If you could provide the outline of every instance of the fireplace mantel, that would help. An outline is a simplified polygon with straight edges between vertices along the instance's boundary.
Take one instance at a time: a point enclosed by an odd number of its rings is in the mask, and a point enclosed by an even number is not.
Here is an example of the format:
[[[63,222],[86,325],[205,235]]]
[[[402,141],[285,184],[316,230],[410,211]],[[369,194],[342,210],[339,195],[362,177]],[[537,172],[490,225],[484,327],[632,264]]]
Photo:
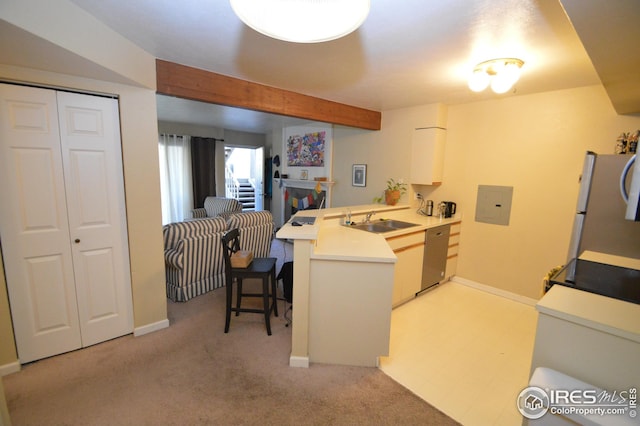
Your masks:
[[[293,188],[308,189],[310,190],[316,188],[317,184],[320,183],[323,191],[327,191],[336,183],[333,181],[319,181],[311,180],[289,179],[281,179],[274,179],[278,185],[281,181],[284,188]]]

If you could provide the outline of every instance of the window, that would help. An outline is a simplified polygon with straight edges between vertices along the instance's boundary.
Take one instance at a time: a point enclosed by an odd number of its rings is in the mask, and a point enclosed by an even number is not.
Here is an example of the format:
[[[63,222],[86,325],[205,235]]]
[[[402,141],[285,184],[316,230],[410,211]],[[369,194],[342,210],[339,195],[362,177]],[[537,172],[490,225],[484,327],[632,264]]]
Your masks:
[[[162,208],[162,224],[178,222],[191,217],[191,211],[193,207],[191,168],[190,137],[186,136],[160,134],[159,139],[159,154]]]

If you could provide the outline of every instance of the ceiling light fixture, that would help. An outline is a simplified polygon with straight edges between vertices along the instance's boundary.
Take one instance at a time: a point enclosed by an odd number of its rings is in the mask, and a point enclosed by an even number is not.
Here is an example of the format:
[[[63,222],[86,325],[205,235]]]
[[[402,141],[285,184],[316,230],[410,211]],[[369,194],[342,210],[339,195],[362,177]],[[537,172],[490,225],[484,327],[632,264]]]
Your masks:
[[[364,21],[368,15],[370,7],[370,0],[229,0],[235,13],[246,25],[263,34],[273,38],[285,41],[300,43],[315,43],[329,41],[345,36],[358,28]]]
[[[516,58],[500,58],[487,61],[477,64],[468,80],[468,85],[471,90],[475,92],[480,92],[486,89],[490,85],[494,92],[500,94],[505,93],[510,90],[520,77],[521,68],[525,62]]]

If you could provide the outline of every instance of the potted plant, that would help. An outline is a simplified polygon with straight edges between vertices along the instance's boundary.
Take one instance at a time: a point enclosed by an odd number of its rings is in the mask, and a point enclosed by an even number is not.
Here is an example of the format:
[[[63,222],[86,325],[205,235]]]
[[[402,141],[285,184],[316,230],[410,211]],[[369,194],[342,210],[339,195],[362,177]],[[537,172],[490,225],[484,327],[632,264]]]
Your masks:
[[[387,205],[394,205],[398,202],[402,195],[406,193],[407,188],[406,184],[400,181],[396,181],[392,178],[387,180],[387,187],[385,190],[385,195],[384,200]],[[374,202],[382,203],[383,197],[375,197]]]

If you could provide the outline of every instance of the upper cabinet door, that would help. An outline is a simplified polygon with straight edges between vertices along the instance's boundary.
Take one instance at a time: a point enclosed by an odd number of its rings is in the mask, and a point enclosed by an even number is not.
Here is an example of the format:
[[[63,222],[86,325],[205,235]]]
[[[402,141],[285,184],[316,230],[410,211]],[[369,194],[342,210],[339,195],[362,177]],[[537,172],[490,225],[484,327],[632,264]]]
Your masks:
[[[446,137],[446,129],[437,127],[415,128],[413,135],[412,142],[411,171],[411,183],[415,184],[430,185],[439,185],[442,183]]]

